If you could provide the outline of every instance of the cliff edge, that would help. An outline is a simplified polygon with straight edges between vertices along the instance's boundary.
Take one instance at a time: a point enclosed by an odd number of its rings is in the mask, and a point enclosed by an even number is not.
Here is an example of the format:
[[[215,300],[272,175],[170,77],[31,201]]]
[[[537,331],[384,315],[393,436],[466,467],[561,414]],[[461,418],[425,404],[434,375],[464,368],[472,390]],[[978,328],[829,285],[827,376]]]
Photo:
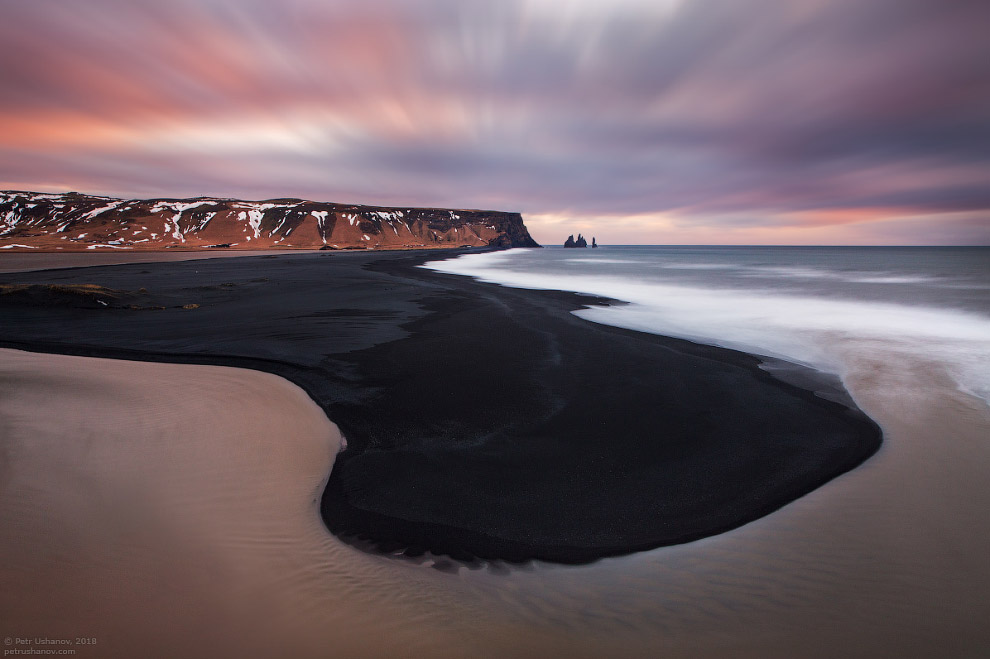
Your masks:
[[[73,251],[123,249],[133,250],[186,249],[410,249],[426,247],[537,247],[519,213],[478,210],[368,206],[290,199],[255,201],[213,198],[128,200],[75,193],[55,194],[3,190],[0,194],[0,249],[15,251]]]

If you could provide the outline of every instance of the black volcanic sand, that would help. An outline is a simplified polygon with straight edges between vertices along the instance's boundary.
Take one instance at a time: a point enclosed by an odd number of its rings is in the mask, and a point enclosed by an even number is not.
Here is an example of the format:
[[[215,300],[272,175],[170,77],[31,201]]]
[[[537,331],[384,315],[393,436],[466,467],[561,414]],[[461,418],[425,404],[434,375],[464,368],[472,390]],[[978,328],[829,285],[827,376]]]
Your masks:
[[[510,289],[413,267],[451,251],[406,253],[333,253],[112,266],[2,275],[0,283],[95,284],[127,294],[127,303],[98,308],[46,304],[35,299],[0,299],[0,343],[6,346],[76,354],[240,366],[277,373],[303,387],[341,428],[349,447],[336,460],[321,505],[329,529],[346,540],[412,556],[428,551],[462,560],[543,560],[574,563],[692,540],[734,528],[771,512],[861,463],[879,448],[882,434],[873,422],[833,393],[824,397],[771,376],[748,354],[590,323],[569,313],[588,304],[609,302],[570,293]],[[796,378],[791,368],[788,381],[821,382],[811,377]]]

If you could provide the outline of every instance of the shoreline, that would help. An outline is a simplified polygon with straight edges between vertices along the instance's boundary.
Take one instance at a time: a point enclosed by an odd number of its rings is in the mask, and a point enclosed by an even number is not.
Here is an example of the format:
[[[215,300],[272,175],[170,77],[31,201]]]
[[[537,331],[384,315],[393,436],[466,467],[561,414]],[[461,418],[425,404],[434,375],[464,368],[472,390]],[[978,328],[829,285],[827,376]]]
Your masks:
[[[334,254],[294,259],[295,279],[333,274],[344,281],[317,288],[323,304],[333,300],[336,309],[314,310],[306,317],[293,316],[296,338],[274,347],[268,342],[236,347],[192,316],[167,311],[168,325],[186,335],[184,351],[164,336],[135,338],[134,331],[150,329],[149,321],[132,315],[133,329],[109,326],[91,312],[60,310],[56,315],[81,325],[81,345],[68,345],[36,331],[31,341],[16,340],[6,330],[3,345],[82,354],[245,366],[278,374],[301,386],[342,429],[349,442],[323,496],[323,519],[338,536],[370,540],[385,552],[448,554],[458,560],[546,560],[575,564],[720,533],[767,514],[861,463],[879,447],[879,432],[865,416],[775,379],[758,369],[760,360],[750,355],[588,323],[569,313],[591,300],[585,295],[507,289],[413,267],[451,252],[410,255]],[[711,431],[707,439],[712,448],[693,467],[733,478],[722,492],[710,482],[685,482],[682,473],[630,473],[629,466],[655,455],[655,449],[607,441],[634,432],[639,444],[656,433],[657,421],[599,418],[594,433],[578,408],[615,411],[651,409],[659,404],[666,416],[695,437],[690,400],[669,402],[652,395],[666,383],[702,406],[720,405],[719,395],[793,409],[781,422],[789,434],[783,459],[765,443],[760,451],[727,449]],[[639,530],[616,529],[614,515],[637,517],[628,506],[664,498],[643,483],[681,478],[665,496],[676,499],[693,490],[709,501],[706,522],[699,525],[697,506],[682,505],[679,517],[668,508],[666,520],[678,519],[679,528],[658,535],[644,516],[625,522]],[[156,295],[176,296],[174,289],[160,292],[162,276],[181,274],[176,264],[143,264],[167,273],[121,271],[122,267],[58,273],[59,280],[141,281]],[[806,416],[845,434],[858,427],[859,439],[842,449],[842,441],[815,457],[793,443]],[[607,377],[589,353],[597,350],[634,371],[646,354],[677,372],[677,380],[638,371],[630,384]],[[207,295],[202,304],[219,318],[259,291],[193,291],[180,285],[182,295]],[[774,489],[765,482],[774,476],[761,461],[772,456],[774,462],[791,459],[790,473]],[[46,323],[52,314],[25,310],[14,333]],[[315,357],[309,349],[320,340],[318,331],[338,339],[337,349]],[[609,391],[609,401],[594,400],[573,387],[577,382]],[[215,262],[208,269],[220,278],[251,269],[239,266]],[[486,437],[489,465],[468,450],[472,438]],[[502,508],[507,469],[518,497]],[[563,519],[548,535],[543,528],[547,510]],[[736,500],[747,487],[759,501],[741,507]],[[750,441],[762,421],[748,412],[742,425],[750,424]],[[428,411],[440,404],[447,428],[437,424]],[[605,473],[604,495],[585,489]],[[474,395],[504,397],[497,410]],[[733,472],[732,460],[749,460],[748,473]],[[423,508],[441,507],[436,519],[423,519]],[[590,451],[590,462],[574,461],[572,453]],[[487,478],[492,485],[479,496],[474,485]],[[535,446],[528,439],[550,433],[551,440]],[[544,474],[549,454],[559,474]],[[709,369],[705,379],[690,375],[698,366]],[[464,364],[485,371],[477,376],[466,375]],[[499,341],[472,341],[473,336],[499,336]],[[393,392],[392,399],[375,396],[382,390]],[[566,410],[568,396],[581,401]],[[724,410],[744,410],[741,402]],[[447,392],[423,390],[440,385]],[[514,447],[530,442],[522,454]],[[633,488],[621,486],[632,476]]]
[[[140,263],[158,263],[221,258],[262,256],[298,253],[315,253],[320,250],[289,249],[271,250],[202,250],[173,250],[113,251],[103,252],[81,251],[60,252],[56,251],[10,251],[0,256],[0,273],[36,272],[84,267],[94,267],[110,265],[124,265]]]
[[[331,250],[285,247],[274,249],[265,248],[253,249],[210,249],[204,248],[174,249],[112,250],[100,252],[81,250],[70,251],[12,250],[0,254],[0,274],[8,273],[31,272],[111,265],[124,265],[140,263],[158,263],[238,257],[253,257],[329,253],[405,252],[434,251],[441,250],[445,251],[481,253],[495,248],[454,246],[448,247],[392,247],[369,250],[349,248]],[[31,264],[30,261],[46,261],[52,262],[48,264]]]

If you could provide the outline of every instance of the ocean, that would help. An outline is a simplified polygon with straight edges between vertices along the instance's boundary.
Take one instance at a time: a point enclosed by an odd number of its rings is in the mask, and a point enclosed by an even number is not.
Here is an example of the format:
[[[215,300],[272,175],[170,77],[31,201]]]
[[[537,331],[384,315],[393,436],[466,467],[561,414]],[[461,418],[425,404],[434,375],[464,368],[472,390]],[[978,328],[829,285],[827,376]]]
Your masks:
[[[961,390],[990,402],[990,247],[701,247],[615,246],[596,249],[517,249],[435,262],[424,267],[514,287],[575,291],[624,301],[627,305],[592,306],[577,315],[595,322],[706,343],[787,360],[846,377],[859,358],[882,352],[890,359],[905,360],[920,355],[946,372]]]

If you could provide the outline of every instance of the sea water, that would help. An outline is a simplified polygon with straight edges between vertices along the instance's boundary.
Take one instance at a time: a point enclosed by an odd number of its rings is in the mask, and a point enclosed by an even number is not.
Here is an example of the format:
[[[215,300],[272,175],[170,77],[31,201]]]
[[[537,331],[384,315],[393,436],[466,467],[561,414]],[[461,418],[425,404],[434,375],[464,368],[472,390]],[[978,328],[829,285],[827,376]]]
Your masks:
[[[733,348],[796,362],[846,377],[856,358],[879,351],[892,360],[920,357],[942,369],[960,389],[990,402],[990,247],[698,247],[620,246],[595,249],[520,249],[473,255],[427,264],[432,270],[465,275],[513,287],[575,291],[624,301],[627,305],[592,305],[576,314],[595,322]]]

